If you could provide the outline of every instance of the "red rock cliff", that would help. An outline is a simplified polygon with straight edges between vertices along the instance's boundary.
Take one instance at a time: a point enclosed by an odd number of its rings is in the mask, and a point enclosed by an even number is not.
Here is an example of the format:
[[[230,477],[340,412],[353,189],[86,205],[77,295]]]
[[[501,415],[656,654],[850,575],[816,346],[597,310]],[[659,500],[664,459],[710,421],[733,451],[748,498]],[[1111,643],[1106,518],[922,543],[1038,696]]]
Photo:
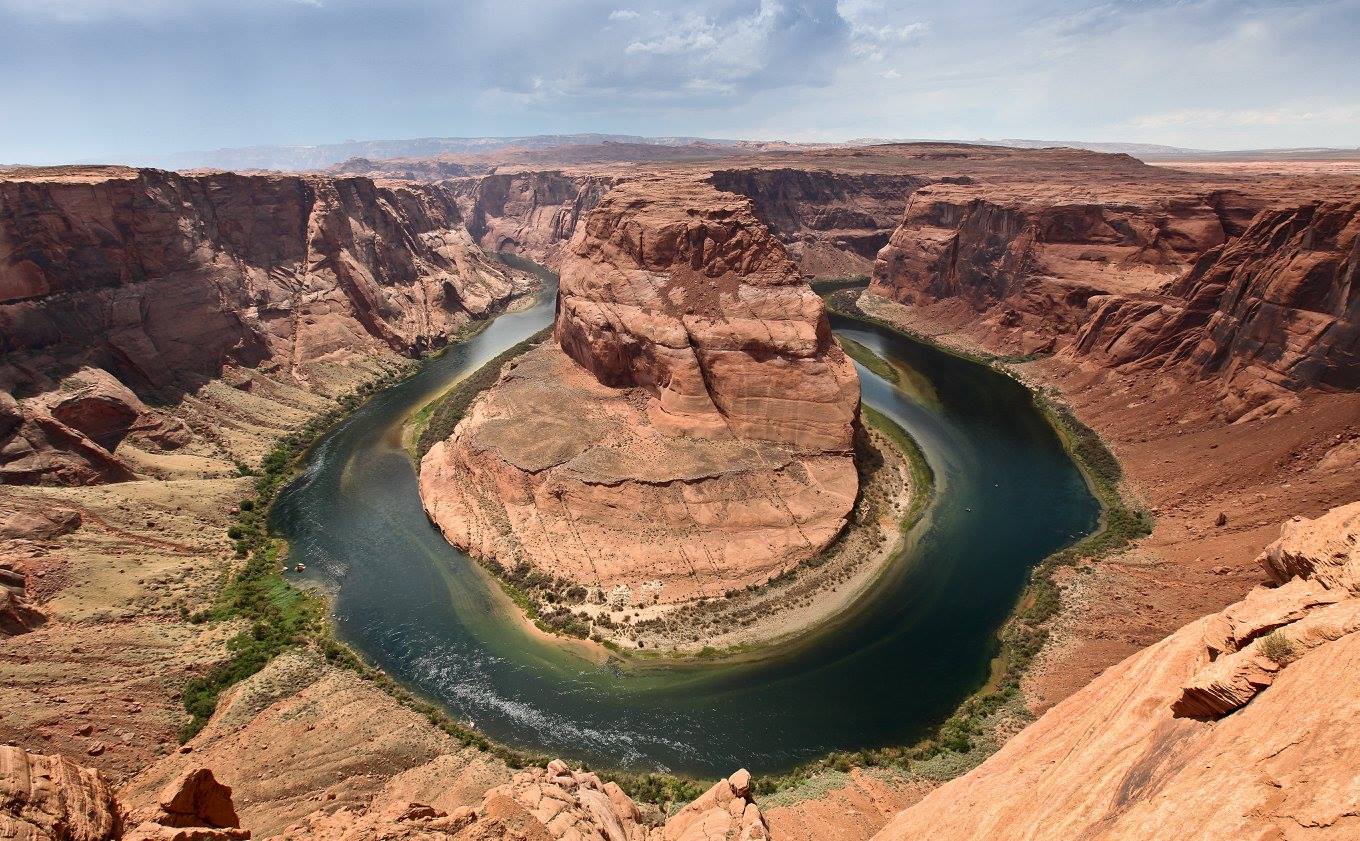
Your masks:
[[[1077,337],[1075,351],[1115,366],[1181,368],[1200,376],[1219,376],[1230,382],[1239,396],[1233,406],[1238,414],[1283,398],[1280,393],[1308,386],[1352,390],[1360,388],[1360,208],[1357,202],[1311,202],[1261,213],[1238,238],[1209,250],[1155,299],[1110,295],[1091,300],[1092,316]]]
[[[487,259],[463,227],[451,194],[429,185],[381,186],[367,179],[217,174],[188,176],[149,169],[16,170],[0,182],[0,383],[22,403],[0,407],[0,468],[19,481],[92,482],[128,477],[108,453],[110,415],[84,430],[75,415],[89,419],[91,411],[128,415],[115,421],[125,429],[145,407],[129,405],[126,394],[65,416],[47,401],[32,405],[25,399],[53,391],[69,372],[87,367],[116,375],[112,387],[169,397],[195,389],[231,366],[268,369],[307,387],[326,367],[383,354],[410,353],[444,341],[472,316],[487,314],[512,295],[515,274]]]
[[[681,601],[763,582],[820,552],[842,529],[858,490],[851,442],[858,406],[858,383],[853,367],[829,334],[821,300],[804,284],[783,248],[756,219],[746,198],[720,193],[700,181],[648,180],[616,186],[577,232],[563,261],[556,340],[527,354],[472,407],[451,438],[434,446],[422,460],[421,491],[427,510],[452,543],[509,567],[526,562],[550,574],[598,587],[632,601]]]
[[[1224,191],[1197,193],[1182,187],[1131,189],[1115,184],[1086,189],[1031,183],[977,184],[960,177],[961,183],[930,184],[913,193],[901,223],[876,259],[872,291],[921,308],[936,308],[944,321],[983,321],[999,341],[1027,352],[1068,343],[1086,318],[1086,303],[1097,295],[1152,290],[1172,279],[1206,251],[1239,234],[1261,201]]]

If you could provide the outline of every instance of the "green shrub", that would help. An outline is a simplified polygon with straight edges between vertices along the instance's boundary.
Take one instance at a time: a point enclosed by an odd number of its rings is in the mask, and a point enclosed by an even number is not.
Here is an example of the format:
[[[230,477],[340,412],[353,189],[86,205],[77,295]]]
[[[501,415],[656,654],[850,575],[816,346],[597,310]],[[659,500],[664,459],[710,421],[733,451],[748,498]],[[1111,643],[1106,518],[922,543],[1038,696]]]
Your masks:
[[[1288,662],[1294,655],[1295,651],[1293,643],[1279,631],[1274,631],[1263,639],[1261,643],[1261,653],[1271,660],[1281,664]]]

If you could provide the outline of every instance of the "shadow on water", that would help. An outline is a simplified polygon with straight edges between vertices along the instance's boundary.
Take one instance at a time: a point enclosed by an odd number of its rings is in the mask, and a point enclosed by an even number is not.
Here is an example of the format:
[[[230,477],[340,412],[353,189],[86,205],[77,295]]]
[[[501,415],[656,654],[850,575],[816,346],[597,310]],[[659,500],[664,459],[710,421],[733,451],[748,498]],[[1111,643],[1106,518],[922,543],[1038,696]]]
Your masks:
[[[937,476],[937,498],[900,558],[854,610],[792,647],[752,662],[620,669],[587,661],[563,646],[534,636],[504,610],[504,600],[480,567],[446,543],[421,510],[414,469],[396,434],[405,418],[465,374],[552,322],[554,289],[550,287],[532,310],[502,316],[474,339],[425,364],[416,376],[380,394],[318,442],[303,475],[284,491],[273,511],[273,527],[290,539],[292,556],[333,591],[336,632],[374,664],[497,740],[606,766],[713,776],[743,765],[757,772],[779,771],[833,750],[907,743],[919,738],[986,679],[995,635],[1037,561],[1095,528],[1100,513],[1081,476],[1023,387],[1003,374],[876,328],[833,316],[833,329],[872,349],[908,374],[897,388],[860,367],[864,401],[893,418],[916,438]]]

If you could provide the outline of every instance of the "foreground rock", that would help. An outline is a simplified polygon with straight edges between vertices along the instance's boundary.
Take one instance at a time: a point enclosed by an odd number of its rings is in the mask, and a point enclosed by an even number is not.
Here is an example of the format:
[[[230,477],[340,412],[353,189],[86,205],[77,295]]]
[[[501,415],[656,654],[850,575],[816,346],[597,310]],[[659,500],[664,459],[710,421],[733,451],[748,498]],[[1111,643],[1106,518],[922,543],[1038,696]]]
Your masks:
[[[155,807],[126,814],[100,771],[76,765],[64,757],[32,754],[15,747],[0,747],[0,838],[30,841],[240,841],[251,838],[250,832],[240,829],[231,800],[231,789],[218,783],[208,769],[196,769],[183,775],[164,789]]]
[[[451,438],[434,446],[422,460],[421,491],[426,509],[451,542],[510,570],[524,563],[544,574],[584,584],[625,603],[678,602],[760,583],[816,555],[841,531],[855,499],[858,483],[852,453],[859,390],[854,368],[831,337],[820,299],[803,283],[781,244],[765,231],[746,201],[699,182],[654,180],[625,184],[608,194],[573,240],[563,264],[555,340],[523,357],[468,413]]]
[[[510,783],[488,791],[478,806],[457,808],[450,812],[423,803],[377,799],[364,810],[314,814],[281,834],[280,839],[316,839],[320,841],[366,841],[379,838],[400,841],[407,839],[456,839],[460,841],[490,841],[494,839],[523,839],[527,841],[760,841],[770,836],[759,808],[750,800],[750,775],[743,770],[724,780],[662,823],[654,812],[646,815],[614,782],[602,783],[595,773],[571,770],[567,764],[557,759],[543,769],[531,769],[517,774]]]
[[[1351,838],[1360,833],[1360,790],[1355,787],[1355,768],[1360,766],[1360,744],[1351,735],[1360,715],[1360,502],[1333,510],[1313,521],[1295,519],[1261,558],[1281,586],[1256,591],[1223,612],[1192,623],[1161,642],[1116,665],[1019,734],[977,769],[941,787],[901,814],[876,837],[884,841],[928,837],[944,841],[1006,837],[1035,839],[1260,838]]]

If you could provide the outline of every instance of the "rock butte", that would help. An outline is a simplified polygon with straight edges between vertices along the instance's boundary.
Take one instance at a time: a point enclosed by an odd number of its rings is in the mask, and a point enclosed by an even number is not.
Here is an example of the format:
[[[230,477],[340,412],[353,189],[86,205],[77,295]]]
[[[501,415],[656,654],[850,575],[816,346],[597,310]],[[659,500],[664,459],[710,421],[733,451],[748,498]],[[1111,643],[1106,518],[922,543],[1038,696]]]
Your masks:
[[[853,460],[853,430],[858,410],[858,380],[851,363],[830,335],[821,299],[810,290],[782,246],[755,217],[747,200],[699,182],[648,179],[626,182],[608,192],[570,242],[563,258],[554,340],[524,356],[472,407],[451,438],[434,446],[421,461],[421,493],[426,509],[452,543],[510,569],[525,562],[541,571],[650,603],[709,597],[767,580],[818,554],[839,534],[855,501],[858,479]]]

